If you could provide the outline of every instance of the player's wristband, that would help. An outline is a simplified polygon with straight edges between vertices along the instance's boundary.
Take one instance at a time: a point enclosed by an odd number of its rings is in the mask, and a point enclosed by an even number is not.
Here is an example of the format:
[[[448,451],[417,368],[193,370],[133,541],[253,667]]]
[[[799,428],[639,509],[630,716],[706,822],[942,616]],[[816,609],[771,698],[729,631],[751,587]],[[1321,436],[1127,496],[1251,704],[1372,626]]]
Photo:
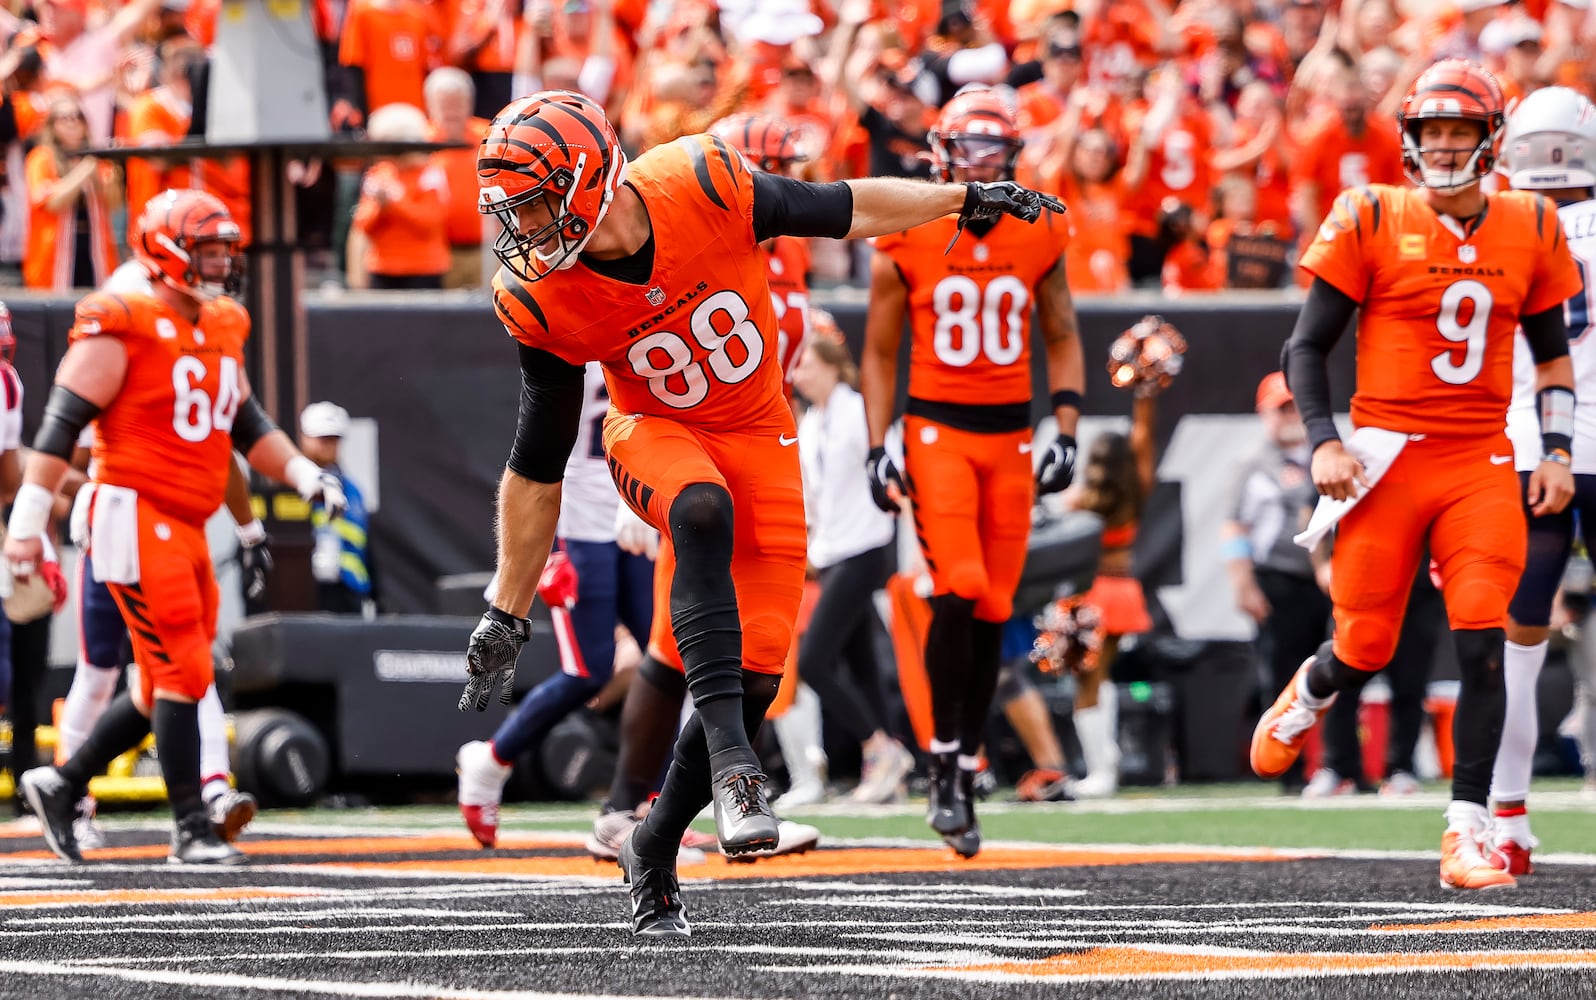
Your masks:
[[[1051,407],[1055,410],[1062,407],[1072,407],[1078,411],[1083,410],[1084,396],[1078,391],[1065,389],[1052,392],[1050,399]]]
[[[240,544],[247,547],[256,545],[266,541],[267,535],[263,523],[257,519],[252,519],[248,524],[238,525],[236,529],[236,534]]]
[[[1574,431],[1575,395],[1568,387],[1552,386],[1540,390],[1537,394],[1538,410],[1544,453],[1549,454],[1560,451],[1566,454],[1571,454]]]
[[[1542,455],[1541,462],[1551,462],[1567,466],[1571,466],[1571,457],[1568,452],[1561,450],[1549,450]]]
[[[54,502],[53,492],[35,483],[24,483],[19,489],[13,502],[12,512],[6,531],[11,537],[24,540],[43,536],[48,525]]]

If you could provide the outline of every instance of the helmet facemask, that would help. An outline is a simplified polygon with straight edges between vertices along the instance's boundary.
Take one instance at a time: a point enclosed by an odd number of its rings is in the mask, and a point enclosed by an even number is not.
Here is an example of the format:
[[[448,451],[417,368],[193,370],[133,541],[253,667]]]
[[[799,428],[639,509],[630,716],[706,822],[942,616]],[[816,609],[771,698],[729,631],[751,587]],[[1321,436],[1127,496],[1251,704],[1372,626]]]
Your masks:
[[[147,238],[152,239],[176,261],[182,265],[181,279],[177,278],[164,267],[156,267],[157,272],[166,283],[203,304],[224,296],[238,296],[242,288],[243,274],[243,261],[238,247],[240,234],[236,224],[229,222],[219,227],[215,234],[195,239],[173,239],[164,232],[149,233]],[[199,252],[200,248],[212,244],[220,244],[226,249],[225,268],[219,279],[210,278],[204,271]]]
[[[936,146],[941,174],[945,182],[978,180],[983,181],[1011,180],[1022,145],[1017,139],[1005,135],[976,132],[955,132],[937,136]],[[971,177],[968,171],[989,171],[991,176]],[[965,176],[960,177],[957,171],[966,171]]]
[[[489,186],[481,188],[479,210],[496,218],[503,228],[492,249],[505,267],[523,281],[534,282],[573,265],[606,215],[619,182],[619,169],[614,181],[605,187],[599,209],[591,223],[573,211],[571,207],[586,171],[589,153],[583,152],[576,156],[575,171],[562,167],[553,170],[545,180],[513,197],[507,197],[501,187]],[[541,200],[548,208],[549,222],[530,232],[521,232],[521,209]]]

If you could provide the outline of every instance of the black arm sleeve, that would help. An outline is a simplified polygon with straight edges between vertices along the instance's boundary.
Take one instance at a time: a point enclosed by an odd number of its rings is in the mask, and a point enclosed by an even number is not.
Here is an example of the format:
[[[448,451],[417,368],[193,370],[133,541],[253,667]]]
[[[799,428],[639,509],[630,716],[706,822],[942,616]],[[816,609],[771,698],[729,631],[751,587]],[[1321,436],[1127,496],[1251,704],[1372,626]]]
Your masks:
[[[247,458],[248,454],[259,441],[278,427],[264,409],[256,396],[251,395],[240,407],[235,416],[230,435],[235,450]]]
[[[1521,317],[1520,323],[1535,364],[1543,364],[1568,355],[1569,351],[1567,329],[1563,304],[1559,304],[1540,313]]]
[[[19,137],[19,131],[15,115],[15,110],[11,95],[7,94],[0,101],[0,149],[7,146]]]
[[[1327,361],[1329,353],[1345,332],[1357,309],[1357,302],[1324,280],[1316,277],[1312,283],[1292,334],[1282,349],[1281,364],[1299,412],[1303,418],[1311,449],[1340,438],[1333,419]]]
[[[521,344],[519,349],[522,384],[516,434],[507,464],[510,471],[532,481],[550,484],[561,481],[567,461],[579,434],[584,398],[584,368],[569,363],[546,351]]]
[[[55,385],[48,396],[42,420],[33,444],[34,450],[57,457],[70,462],[78,439],[82,431],[101,411],[100,407],[62,386]]]
[[[853,190],[844,182],[816,184],[765,172],[756,172],[753,176],[753,222],[756,241],[762,242],[776,236],[844,238],[853,227]]]

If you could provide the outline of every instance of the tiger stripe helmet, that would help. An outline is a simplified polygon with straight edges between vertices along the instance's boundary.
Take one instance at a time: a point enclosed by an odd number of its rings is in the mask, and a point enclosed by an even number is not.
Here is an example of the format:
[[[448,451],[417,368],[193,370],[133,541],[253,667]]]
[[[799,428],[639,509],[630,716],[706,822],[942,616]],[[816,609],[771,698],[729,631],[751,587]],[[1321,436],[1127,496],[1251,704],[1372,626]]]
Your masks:
[[[614,129],[600,105],[582,94],[564,91],[545,91],[511,102],[492,120],[478,153],[479,212],[496,217],[504,227],[492,249],[504,266],[523,281],[532,282],[573,264],[605,216],[624,175],[627,160]],[[520,232],[520,207],[545,198],[551,221],[532,232]]]
[[[984,180],[1004,180],[1013,178],[1016,161],[1023,146],[1016,120],[1011,94],[1007,89],[974,85],[961,89],[944,107],[928,136],[937,175],[944,182],[973,179]],[[996,168],[996,176],[977,178],[955,178],[955,169]]]
[[[1494,169],[1497,145],[1506,122],[1504,94],[1494,75],[1463,59],[1446,59],[1433,64],[1414,81],[1398,114],[1404,173],[1415,184],[1445,195],[1455,194],[1476,184]],[[1456,169],[1429,168],[1422,157],[1427,151],[1419,141],[1424,121],[1436,119],[1458,119],[1478,122],[1482,127],[1481,138],[1464,164]]]
[[[224,203],[212,194],[196,189],[168,189],[151,198],[140,215],[132,242],[134,255],[163,281],[203,303],[224,295],[236,296],[242,287],[243,259],[240,253],[241,230]],[[202,273],[193,253],[203,243],[224,243],[229,254],[225,272],[219,279]]]
[[[724,117],[710,126],[709,133],[741,152],[751,165],[767,173],[786,174],[792,165],[809,159],[808,152],[803,148],[801,131],[780,118],[756,113],[743,112]]]

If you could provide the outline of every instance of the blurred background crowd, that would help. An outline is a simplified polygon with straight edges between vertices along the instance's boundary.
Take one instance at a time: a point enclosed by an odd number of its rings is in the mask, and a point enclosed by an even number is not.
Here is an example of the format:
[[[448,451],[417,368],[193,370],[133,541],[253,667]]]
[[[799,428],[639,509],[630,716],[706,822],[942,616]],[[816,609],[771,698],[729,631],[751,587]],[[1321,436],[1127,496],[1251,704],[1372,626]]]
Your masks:
[[[484,222],[475,209],[474,147],[492,115],[514,96],[545,88],[578,89],[606,104],[631,154],[700,130],[733,111],[763,111],[802,127],[810,177],[929,174],[926,132],[941,104],[966,82],[1010,85],[1026,140],[1019,179],[1065,198],[1075,234],[1069,270],[1077,294],[1160,287],[1169,295],[1292,284],[1295,251],[1341,188],[1369,182],[1403,183],[1394,113],[1412,77],[1437,57],[1475,58],[1498,75],[1510,100],[1554,82],[1590,91],[1596,78],[1596,19],[1585,0],[1165,0],[411,0],[307,0],[322,50],[335,135],[461,144],[432,154],[294,165],[304,242],[324,283],[357,287],[473,287],[482,283]],[[0,281],[54,292],[95,285],[123,255],[128,223],[152,194],[168,186],[201,186],[221,196],[248,226],[252,180],[246,160],[167,157],[113,163],[82,152],[113,144],[157,147],[204,134],[204,94],[222,0],[14,0],[0,9],[4,215],[0,223]],[[811,277],[819,284],[860,278],[864,248],[814,240]]]

